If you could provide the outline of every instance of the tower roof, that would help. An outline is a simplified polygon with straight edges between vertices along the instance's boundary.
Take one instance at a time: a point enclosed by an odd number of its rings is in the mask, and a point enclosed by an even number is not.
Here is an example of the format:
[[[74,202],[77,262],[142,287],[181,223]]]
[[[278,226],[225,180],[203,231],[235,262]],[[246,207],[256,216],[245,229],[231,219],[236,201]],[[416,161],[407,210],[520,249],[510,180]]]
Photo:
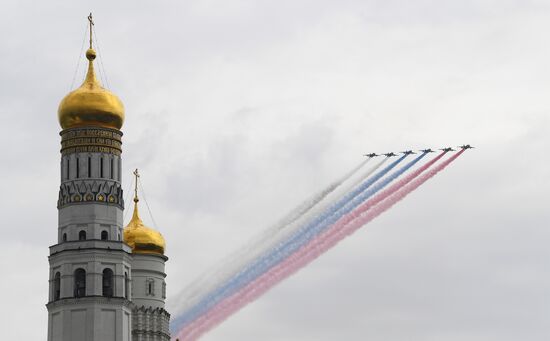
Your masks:
[[[139,200],[137,193],[137,184],[139,176],[137,168],[134,173],[136,179],[134,201],[134,209],[132,219],[124,229],[123,235],[125,244],[126,243],[132,248],[133,253],[152,254],[164,254],[165,246],[165,241],[161,233],[145,225],[139,216],[138,204]]]
[[[94,126],[118,129],[122,127],[124,120],[124,108],[123,104],[117,96],[103,87],[95,75],[93,62],[96,57],[96,52],[93,48],[92,43],[92,29],[93,23],[91,15],[88,18],[90,25],[90,43],[89,48],[86,52],[86,57],[88,60],[88,68],[86,77],[81,86],[65,96],[61,102],[58,109],[58,117],[60,125],[63,129],[86,126]]]

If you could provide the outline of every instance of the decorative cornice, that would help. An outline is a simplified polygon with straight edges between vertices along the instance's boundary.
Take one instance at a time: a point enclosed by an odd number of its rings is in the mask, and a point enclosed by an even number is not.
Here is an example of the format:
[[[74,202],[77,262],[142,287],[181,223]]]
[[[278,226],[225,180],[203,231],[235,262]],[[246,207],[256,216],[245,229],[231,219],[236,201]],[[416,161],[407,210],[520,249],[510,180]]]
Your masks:
[[[94,251],[107,252],[106,254],[113,252],[122,252],[126,254],[131,255],[131,248],[126,244],[122,241],[108,240],[90,239],[85,240],[81,240],[67,241],[63,242],[50,246],[50,257],[64,252],[69,253],[73,253],[75,252],[80,253],[84,251]]]
[[[57,205],[58,209],[71,204],[101,203],[104,204],[115,205],[124,210],[123,190],[120,183],[116,181],[103,179],[83,179],[81,180],[72,180],[63,182],[60,186]]]
[[[111,154],[119,156],[123,150],[121,149],[122,143],[121,138],[123,134],[119,130],[106,128],[92,127],[83,127],[79,128],[74,128],[66,129],[60,132],[61,138],[61,154],[64,155],[75,153],[88,152],[98,152]]]
[[[123,297],[111,297],[99,296],[96,295],[92,296],[88,296],[76,298],[75,297],[61,298],[58,300],[47,303],[46,306],[49,311],[62,306],[85,304],[98,304],[118,306],[123,306],[131,309],[135,306],[131,301]]]
[[[134,304],[134,307],[133,312],[150,313],[159,314],[169,317],[171,316],[164,308],[156,307],[158,308],[149,307],[143,306],[145,305],[138,306]]]

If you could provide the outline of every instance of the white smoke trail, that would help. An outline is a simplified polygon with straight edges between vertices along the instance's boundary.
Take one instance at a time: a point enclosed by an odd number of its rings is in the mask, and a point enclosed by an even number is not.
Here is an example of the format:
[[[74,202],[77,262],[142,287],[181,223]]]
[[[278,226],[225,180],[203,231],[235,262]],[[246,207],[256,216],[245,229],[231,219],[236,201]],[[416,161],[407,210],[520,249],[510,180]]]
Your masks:
[[[290,212],[277,223],[262,232],[237,250],[230,256],[226,258],[201,276],[185,288],[176,298],[172,300],[174,307],[172,311],[184,312],[198,302],[206,295],[243,268],[247,264],[286,237],[303,224],[304,217],[309,217],[315,216],[324,209],[334,200],[340,197],[350,189],[348,185],[343,191],[338,188],[348,180],[366,164],[372,159],[368,158],[363,161],[339,179],[328,186],[323,190],[301,204]],[[362,175],[361,179],[369,176],[372,172],[383,164],[384,160]],[[322,202],[324,208],[312,210],[313,207],[317,206]],[[316,214],[311,214],[313,210]]]
[[[416,171],[366,202],[355,210],[341,219],[330,229],[320,235],[286,259],[269,270],[234,294],[226,298],[209,311],[178,332],[177,336],[189,341],[197,340],[200,336],[223,321],[229,316],[234,313],[266,292],[276,284],[295,273],[334,246],[340,241],[360,228],[390,208],[446,167],[465,151],[462,150],[440,165],[424,173],[430,167],[447,152],[442,153],[437,157]]]

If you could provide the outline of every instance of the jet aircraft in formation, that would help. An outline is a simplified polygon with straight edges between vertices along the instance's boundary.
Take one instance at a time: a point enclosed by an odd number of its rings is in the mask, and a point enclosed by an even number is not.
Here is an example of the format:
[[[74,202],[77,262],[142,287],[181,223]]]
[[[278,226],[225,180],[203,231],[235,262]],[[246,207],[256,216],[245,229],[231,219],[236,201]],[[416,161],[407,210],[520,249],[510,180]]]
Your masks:
[[[469,144],[465,144],[465,145],[458,146],[459,148],[464,149],[469,149],[476,148],[474,147]]]
[[[398,155],[393,152],[387,152],[389,153],[380,154],[372,153],[363,155],[371,158],[383,155],[387,157],[391,157],[396,156]],[[469,144],[465,144],[465,145],[458,146],[458,148],[465,149],[469,149],[476,148]],[[419,150],[420,152],[425,153],[431,153],[436,152],[430,148],[426,148],[428,149],[423,149]],[[454,151],[456,150],[451,147],[440,148],[441,151],[448,152]],[[411,150],[407,150],[400,153],[407,155],[413,154],[417,154],[413,151]]]

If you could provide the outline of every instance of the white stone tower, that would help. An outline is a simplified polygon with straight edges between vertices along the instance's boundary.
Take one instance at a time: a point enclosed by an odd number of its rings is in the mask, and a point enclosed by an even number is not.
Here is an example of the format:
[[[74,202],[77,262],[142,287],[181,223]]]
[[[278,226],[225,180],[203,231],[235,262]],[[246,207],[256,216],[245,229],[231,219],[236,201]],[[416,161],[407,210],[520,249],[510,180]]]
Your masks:
[[[61,102],[58,111],[58,116],[61,127],[61,182],[58,201],[58,243],[50,247],[50,262],[48,313],[48,341],[105,341],[170,340],[168,326],[170,315],[163,309],[166,289],[164,267],[167,258],[164,254],[165,242],[160,233],[144,226],[139,217],[137,209],[138,198],[136,189],[134,215],[127,228],[123,229],[123,213],[124,205],[121,184],[121,129],[124,119],[124,106],[117,96],[102,87],[95,75],[93,62],[96,54],[92,46],[92,19],[90,13],[90,47],[87,51],[88,71],[84,82],[79,88],[69,93]]]
[[[139,176],[137,168],[134,173],[135,177],[134,209],[132,219],[124,230],[124,240],[132,249],[132,315],[132,329],[133,341],[169,341],[169,324],[170,314],[164,309],[166,296],[165,263],[168,258],[164,256],[165,240],[159,232],[145,226],[139,216],[138,207],[138,194],[137,185],[139,181]]]

